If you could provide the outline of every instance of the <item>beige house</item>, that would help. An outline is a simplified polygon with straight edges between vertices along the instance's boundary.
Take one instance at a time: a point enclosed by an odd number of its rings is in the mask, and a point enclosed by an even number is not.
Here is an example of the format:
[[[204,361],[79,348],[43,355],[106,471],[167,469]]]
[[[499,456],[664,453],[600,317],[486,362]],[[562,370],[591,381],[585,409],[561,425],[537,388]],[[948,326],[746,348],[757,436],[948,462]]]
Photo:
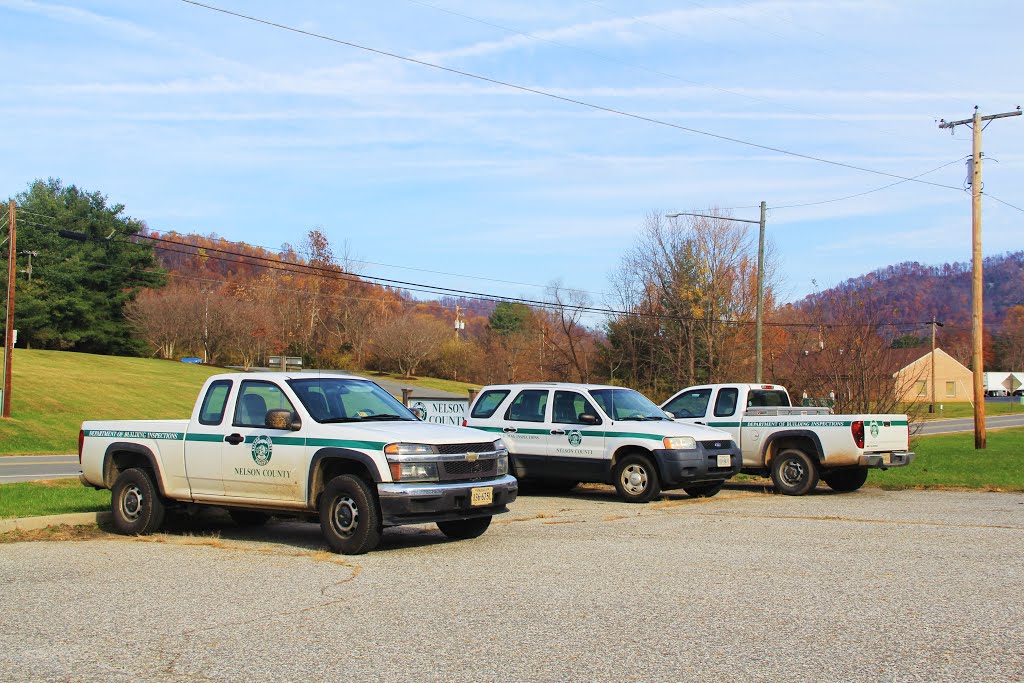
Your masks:
[[[935,398],[932,397],[932,366],[931,362],[932,352],[926,353],[893,374],[897,385],[903,392],[903,402],[932,402],[939,403],[964,402],[972,400],[973,392],[973,382],[971,370],[937,347],[934,352],[935,356]]]

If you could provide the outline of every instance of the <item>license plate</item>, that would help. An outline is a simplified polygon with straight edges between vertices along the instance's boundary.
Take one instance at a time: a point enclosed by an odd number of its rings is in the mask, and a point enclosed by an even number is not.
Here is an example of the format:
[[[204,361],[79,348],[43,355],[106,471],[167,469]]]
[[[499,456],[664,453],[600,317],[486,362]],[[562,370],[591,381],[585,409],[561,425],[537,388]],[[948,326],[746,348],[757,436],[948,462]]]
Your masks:
[[[493,501],[493,487],[480,487],[471,489],[471,506],[477,506],[490,505]]]
[[[720,468],[731,467],[731,454],[717,454],[717,466]]]

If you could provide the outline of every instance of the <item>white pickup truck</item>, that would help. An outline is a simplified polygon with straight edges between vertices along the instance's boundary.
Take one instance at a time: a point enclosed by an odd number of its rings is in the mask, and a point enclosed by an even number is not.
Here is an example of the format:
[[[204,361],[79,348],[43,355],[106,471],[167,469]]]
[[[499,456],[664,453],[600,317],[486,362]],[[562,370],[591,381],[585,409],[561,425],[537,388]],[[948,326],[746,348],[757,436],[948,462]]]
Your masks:
[[[464,424],[502,437],[509,448],[512,472],[526,483],[535,482],[550,490],[567,490],[582,482],[613,484],[625,502],[647,502],[657,497],[662,490],[681,488],[693,497],[715,496],[727,479],[738,473],[741,463],[740,451],[729,435],[717,429],[676,423],[647,398],[634,390],[611,386],[562,383],[489,385],[480,391]]]
[[[791,406],[788,391],[780,385],[713,384],[686,388],[671,397],[661,407],[676,417],[677,421],[707,425],[728,432],[741,448],[744,474],[770,475],[778,492],[789,495],[804,495],[815,489],[820,477],[832,489],[839,492],[855,491],[865,483],[869,468],[885,469],[909,465],[915,456],[909,449],[909,429],[907,415],[866,414],[862,415],[833,415],[829,408],[799,407]]]
[[[83,422],[78,441],[83,484],[112,490],[113,523],[118,532],[134,535],[150,533],[160,528],[167,507],[191,504],[224,506],[238,524],[263,524],[273,512],[319,519],[325,538],[333,551],[356,555],[376,547],[384,527],[434,521],[445,535],[460,539],[477,537],[487,529],[493,515],[505,512],[518,493],[518,483],[508,472],[507,451],[502,441],[463,427],[424,422],[372,381],[344,374],[270,373],[256,375],[239,373],[213,376],[206,381],[189,420]]]

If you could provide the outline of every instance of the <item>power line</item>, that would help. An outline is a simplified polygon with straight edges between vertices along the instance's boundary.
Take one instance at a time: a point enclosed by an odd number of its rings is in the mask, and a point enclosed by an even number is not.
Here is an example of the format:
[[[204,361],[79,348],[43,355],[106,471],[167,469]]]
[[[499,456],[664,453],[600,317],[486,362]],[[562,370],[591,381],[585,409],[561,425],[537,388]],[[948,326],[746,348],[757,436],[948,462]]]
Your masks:
[[[937,171],[954,164],[962,162],[967,157],[965,156],[914,176],[910,179],[897,181],[886,185],[862,192],[841,197],[824,200],[771,207],[770,208],[774,210],[812,206],[842,201],[862,196],[887,189],[907,182],[912,179],[916,179]]]
[[[417,283],[406,283],[413,286],[396,288],[438,295],[435,290],[458,293],[468,298],[482,301],[520,303],[552,311],[569,310],[603,315],[608,317],[621,316],[683,322],[702,322],[730,326],[756,325],[756,321],[724,318],[713,320],[703,317],[672,315],[568,304],[558,304],[550,302],[439,287]],[[378,284],[331,269],[303,264],[290,263],[216,248],[205,247],[142,235],[134,235],[133,237],[161,242],[186,248],[181,250],[164,247],[157,247],[163,250],[203,258],[308,276],[316,276],[326,279],[358,282],[364,284]],[[797,323],[765,322],[765,326],[782,327],[828,328],[851,327],[885,327],[904,328],[930,324],[930,321],[879,322],[873,325],[837,323]],[[102,243],[112,242],[101,238],[86,236],[87,240]],[[227,254],[242,259],[254,259],[259,263],[248,263],[243,260],[227,258]],[[139,245],[137,241],[113,240],[117,243]],[[33,224],[37,227],[58,231],[56,227]],[[200,252],[221,252],[224,256]],[[33,215],[52,217],[33,212]]]
[[[1024,209],[1015,205],[998,198],[990,194],[986,193],[982,190],[982,194],[987,197],[1018,211],[1024,212]]]
[[[179,0],[183,3],[286,31],[365,51],[375,54],[509,88],[629,118],[737,144],[807,160],[877,175],[915,182],[958,191],[962,188],[906,177],[895,174],[761,144],[673,123],[552,93],[536,88],[516,84],[402,55],[290,26],[191,0]]]
[[[628,67],[730,95],[769,105],[781,107],[793,112],[858,127],[862,126],[842,119],[805,111],[777,101],[763,98],[687,78],[671,73],[631,62],[603,53],[522,31],[419,0],[405,0],[406,2],[431,9],[534,40],[546,43],[585,54]],[[888,134],[900,135],[894,132],[882,129],[877,129]],[[629,17],[635,21],[642,21],[635,17]]]

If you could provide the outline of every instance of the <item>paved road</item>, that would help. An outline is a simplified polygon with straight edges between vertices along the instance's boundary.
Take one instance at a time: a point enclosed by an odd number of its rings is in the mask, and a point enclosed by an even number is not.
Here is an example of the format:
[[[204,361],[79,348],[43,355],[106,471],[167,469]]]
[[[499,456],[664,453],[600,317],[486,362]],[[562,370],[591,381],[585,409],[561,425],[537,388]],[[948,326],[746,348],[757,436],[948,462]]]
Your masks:
[[[973,432],[974,428],[973,417],[967,418],[947,419],[922,422],[920,434],[931,434],[965,432]],[[1019,427],[1024,426],[1024,413],[1012,415],[986,416],[986,428],[1013,427]]]
[[[509,681],[780,681],[943,681],[1020,680],[1024,664],[1024,496],[1015,494],[864,490],[843,496],[823,492],[799,499],[731,489],[710,500],[690,500],[681,495],[648,506],[622,504],[605,487],[557,497],[524,497],[480,539],[448,543],[432,526],[390,530],[381,550],[349,559],[325,554],[317,525],[281,522],[253,532],[222,525],[205,538],[195,528],[141,540],[106,536],[83,542],[34,542],[0,547],[0,680],[205,680]]]
[[[77,477],[81,471],[77,455],[38,455],[34,456],[0,456],[0,483],[10,483],[14,482],[72,477]]]

